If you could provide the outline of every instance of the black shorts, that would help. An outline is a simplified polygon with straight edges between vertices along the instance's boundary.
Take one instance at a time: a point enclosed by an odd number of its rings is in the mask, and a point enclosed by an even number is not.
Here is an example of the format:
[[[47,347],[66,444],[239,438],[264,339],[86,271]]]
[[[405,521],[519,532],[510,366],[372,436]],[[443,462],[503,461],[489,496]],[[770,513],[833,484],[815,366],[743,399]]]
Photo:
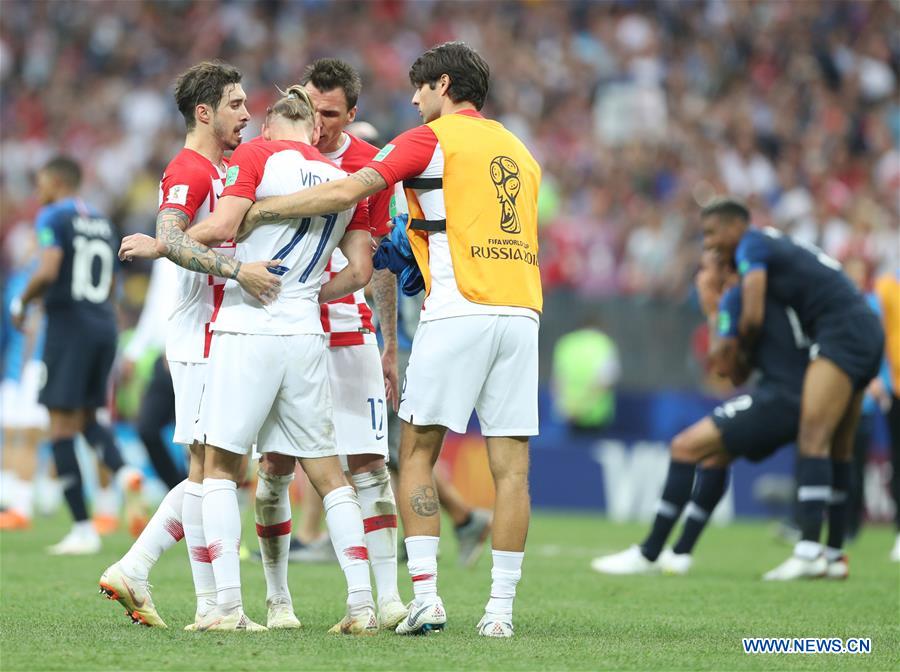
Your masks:
[[[756,389],[750,393],[733,398],[716,407],[710,417],[721,433],[726,452],[733,458],[744,458],[753,462],[759,462],[771,456],[782,446],[796,441],[799,430],[800,412],[800,396],[775,387],[764,386]]]
[[[69,410],[99,408],[105,406],[107,400],[108,380],[117,352],[117,334],[113,325],[108,326],[86,327],[68,320],[56,320],[49,318],[43,356],[46,367],[46,381],[39,394],[39,402],[49,409]]]
[[[873,311],[865,308],[846,315],[822,317],[814,328],[814,343],[811,347],[810,358],[823,357],[833,362],[850,377],[856,391],[862,390],[878,375],[882,358],[884,345],[884,332],[879,319]]]

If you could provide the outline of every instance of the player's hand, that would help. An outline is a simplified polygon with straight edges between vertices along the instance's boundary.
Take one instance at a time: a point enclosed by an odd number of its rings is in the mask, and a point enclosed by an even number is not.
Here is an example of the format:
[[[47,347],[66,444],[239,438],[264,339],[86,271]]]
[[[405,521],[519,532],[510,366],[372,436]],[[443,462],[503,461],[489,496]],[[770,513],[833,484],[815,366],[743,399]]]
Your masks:
[[[161,256],[157,250],[155,238],[144,234],[137,233],[126,236],[122,241],[119,251],[118,256],[121,261],[131,261],[135,258],[156,259]]]
[[[24,331],[24,328],[26,320],[26,308],[20,297],[16,297],[10,302],[9,310],[12,324],[18,331]]]
[[[382,355],[382,364],[386,399],[391,402],[395,412],[399,411],[399,402],[400,400],[396,345],[392,346],[386,346]]]
[[[880,377],[876,377],[871,381],[865,392],[874,399],[883,413],[889,412],[893,401],[891,396]]]
[[[695,283],[701,309],[706,316],[710,315],[715,313],[718,309],[718,305],[721,298],[721,292],[717,285],[714,273],[702,268],[696,277]]]
[[[265,305],[272,303],[277,297],[281,287],[279,276],[267,270],[281,265],[281,260],[264,261],[243,263],[240,268],[236,279],[244,290]]]
[[[131,360],[123,358],[121,362],[120,362],[118,374],[121,385],[126,386],[132,381],[135,371],[135,362]]]

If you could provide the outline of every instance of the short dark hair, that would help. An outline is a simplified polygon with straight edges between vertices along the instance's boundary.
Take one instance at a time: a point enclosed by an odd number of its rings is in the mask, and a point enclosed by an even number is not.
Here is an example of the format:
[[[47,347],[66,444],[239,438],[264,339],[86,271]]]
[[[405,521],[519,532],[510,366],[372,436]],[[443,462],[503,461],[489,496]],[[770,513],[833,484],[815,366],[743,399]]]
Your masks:
[[[336,88],[341,88],[344,93],[347,104],[348,110],[356,106],[362,87],[362,82],[360,76],[354,68],[346,62],[339,59],[329,58],[323,58],[315,61],[306,67],[303,72],[300,83],[304,85],[311,83],[317,89],[322,92],[330,91]]]
[[[455,41],[442,44],[431,48],[416,60],[409,71],[409,78],[412,85],[418,88],[427,83],[433,88],[443,74],[447,74],[451,81],[447,92],[453,103],[471,102],[478,111],[482,109],[489,89],[490,69],[485,60],[473,49],[463,42]]]
[[[220,103],[226,86],[239,83],[242,78],[242,73],[232,65],[217,60],[198,63],[179,75],[176,81],[174,95],[177,106],[184,118],[188,132],[196,126],[195,111],[196,105],[207,104],[215,110]]]
[[[701,211],[701,217],[704,218],[715,215],[718,215],[728,219],[735,218],[741,219],[744,223],[749,223],[751,218],[751,214],[747,206],[737,199],[730,197],[721,197],[715,199],[703,207]]]
[[[80,166],[74,159],[64,155],[58,155],[46,163],[41,170],[51,173],[67,186],[72,189],[78,189],[81,183],[82,173]]]

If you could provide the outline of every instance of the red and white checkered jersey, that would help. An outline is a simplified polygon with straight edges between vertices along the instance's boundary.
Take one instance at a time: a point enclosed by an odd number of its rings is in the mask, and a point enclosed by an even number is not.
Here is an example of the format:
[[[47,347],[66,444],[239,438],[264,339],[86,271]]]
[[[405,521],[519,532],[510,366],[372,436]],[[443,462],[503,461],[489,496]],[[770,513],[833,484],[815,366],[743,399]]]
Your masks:
[[[446,232],[429,232],[428,237],[429,270],[431,278],[431,286],[422,308],[421,322],[451,317],[482,314],[501,315],[522,315],[538,320],[538,313],[527,308],[481,304],[467,300],[458,289]],[[366,167],[370,167],[377,171],[389,185],[416,178],[442,178],[444,171],[444,152],[433,130],[428,125],[420,125],[401,134],[387,144]],[[442,220],[447,219],[443,188],[415,188],[416,196],[427,220]],[[481,118],[480,114],[473,110],[464,110],[456,113]]]
[[[276,335],[323,334],[318,299],[326,264],[347,230],[369,230],[368,203],[365,201],[345,211],[321,216],[292,219],[257,227],[237,245],[236,257],[243,262],[280,259],[282,264],[271,270],[281,276],[282,287],[273,304],[264,305],[244,292],[236,281],[227,281],[223,303],[213,317],[213,331]],[[346,173],[329,161],[315,147],[299,142],[281,140],[245,143],[232,154],[223,196],[235,196],[253,201],[271,196],[285,195],[335,179],[346,177]]]
[[[359,290],[353,294],[320,307],[323,331],[329,335],[329,345],[333,347],[368,344],[377,342],[371,319],[372,311],[365,299],[364,290]],[[368,164],[377,153],[378,148],[345,132],[343,144],[335,151],[323,154],[348,173],[353,173]],[[369,197],[369,216],[371,232],[374,237],[387,235],[390,231],[389,220],[389,207],[393,188],[389,187]],[[335,249],[325,271],[327,281],[348,265],[347,261],[340,249]]]
[[[209,325],[215,308],[222,301],[225,280],[219,278],[190,271],[178,266],[177,300],[168,322],[166,337],[166,355],[168,360],[180,362],[203,362],[208,355],[211,336]],[[224,187],[225,172],[204,156],[188,148],[183,148],[168,165],[160,183],[159,194],[160,210],[174,208],[186,214],[190,221],[190,226],[208,217]],[[217,248],[220,253],[230,255],[234,253],[235,244],[228,242]]]

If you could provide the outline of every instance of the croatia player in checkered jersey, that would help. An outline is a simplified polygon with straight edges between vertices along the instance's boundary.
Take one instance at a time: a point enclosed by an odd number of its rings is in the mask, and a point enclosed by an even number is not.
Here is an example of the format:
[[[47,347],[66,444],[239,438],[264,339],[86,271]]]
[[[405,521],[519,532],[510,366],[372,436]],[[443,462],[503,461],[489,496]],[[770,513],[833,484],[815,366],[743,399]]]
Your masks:
[[[188,126],[185,146],[167,167],[160,185],[160,205],[155,238],[138,233],[124,238],[118,255],[124,260],[165,256],[178,264],[189,258],[196,273],[178,267],[179,287],[176,304],[167,327],[166,356],[174,387],[176,414],[175,441],[190,447],[189,478],[168,492],[151,521],[126,555],[106,570],[100,580],[101,590],[124,606],[133,620],[149,626],[167,627],[156,610],[147,583],[149,572],[164,550],[186,536],[197,599],[197,619],[205,615],[215,605],[216,587],[201,524],[201,503],[204,468],[204,447],[192,439],[204,378],[211,335],[208,327],[215,307],[222,300],[225,278],[236,278],[249,292],[260,295],[278,284],[263,263],[244,264],[233,258],[234,244],[228,243],[218,254],[190,238],[197,223],[213,211],[224,184],[226,162],[223,153],[236,148],[241,141],[241,132],[249,119],[239,70],[225,63],[202,62],[185,71],[176,81],[175,100]]]
[[[347,614],[331,631],[348,634],[371,634],[377,629],[361,510],[356,492],[347,481],[337,455],[325,333],[321,326],[320,305],[359,290],[372,276],[371,239],[367,203],[318,217],[273,221],[238,243],[237,259],[266,255],[278,257],[272,272],[281,276],[281,293],[267,306],[228,283],[221,309],[214,315],[211,358],[197,427],[207,447],[203,523],[216,580],[218,603],[216,612],[198,624],[198,629],[263,629],[243,615],[238,554],[240,523],[236,492],[242,458],[255,442],[262,456],[260,506],[265,512],[258,530],[266,545],[287,544],[290,525],[289,498],[275,498],[266,485],[290,483],[297,459],[323,500],[330,535],[348,585]],[[255,201],[340,178],[347,175],[309,144],[317,135],[315,107],[302,87],[294,86],[268,110],[261,141],[245,144],[234,153],[220,204],[209,219],[197,226],[219,240],[234,236],[245,213]],[[298,627],[287,588],[286,567],[267,564],[269,623],[279,627]],[[324,269],[338,244],[348,261],[345,268],[323,285]]]
[[[337,449],[357,489],[363,514],[369,558],[377,589],[379,626],[392,629],[408,612],[399,597],[397,583],[397,509],[385,460],[388,455],[387,402],[398,403],[396,367],[396,328],[384,338],[383,373],[370,309],[362,290],[321,306],[322,328],[328,336],[328,366],[333,399]],[[361,83],[360,77],[350,65],[337,59],[319,59],[304,70],[301,82],[315,104],[320,121],[320,136],[316,146],[326,157],[347,172],[353,172],[366,165],[379,151],[376,147],[345,132],[345,127],[354,120]],[[386,270],[373,274],[372,286],[379,315],[396,325],[396,279]],[[389,207],[393,189],[385,189],[369,197],[369,218],[372,235],[377,239],[389,233]],[[260,548],[266,565],[287,563],[288,544],[260,536]],[[304,500],[303,519],[314,531],[319,528],[322,512],[316,501]],[[338,248],[326,267],[325,282],[347,266],[347,260]],[[283,499],[288,497],[287,485],[267,484],[265,476],[259,481]],[[259,506],[256,523],[264,526],[282,522],[262,520]],[[270,462],[260,470],[264,474]]]

